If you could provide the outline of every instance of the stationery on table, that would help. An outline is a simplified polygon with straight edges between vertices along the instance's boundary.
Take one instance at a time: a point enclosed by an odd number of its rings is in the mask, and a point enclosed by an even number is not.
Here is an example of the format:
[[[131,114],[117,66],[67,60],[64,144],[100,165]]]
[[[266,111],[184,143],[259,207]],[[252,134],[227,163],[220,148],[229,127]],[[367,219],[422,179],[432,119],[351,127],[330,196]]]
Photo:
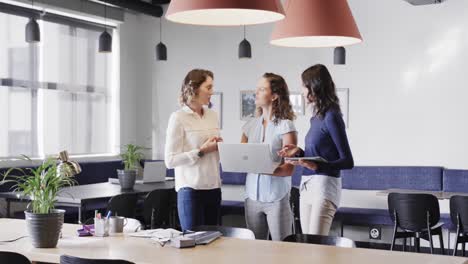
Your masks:
[[[94,224],[88,225],[84,224],[82,229],[78,229],[77,232],[79,237],[88,236],[93,236],[91,235],[104,237],[109,235],[109,219],[112,213],[110,210],[109,210],[104,218],[102,216],[96,209],[95,211]]]

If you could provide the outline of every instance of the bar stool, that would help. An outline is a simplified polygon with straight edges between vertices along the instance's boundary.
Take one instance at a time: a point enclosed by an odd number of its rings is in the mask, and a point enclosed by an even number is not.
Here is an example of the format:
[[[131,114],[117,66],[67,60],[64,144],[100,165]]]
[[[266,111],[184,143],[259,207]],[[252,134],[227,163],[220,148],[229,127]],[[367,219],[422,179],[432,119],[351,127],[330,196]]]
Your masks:
[[[457,256],[458,245],[462,243],[462,255],[465,256],[465,245],[468,241],[468,230],[464,228],[468,226],[468,196],[461,196],[457,195],[450,198],[450,214],[452,223],[457,226],[456,240],[454,249],[453,256]]]
[[[440,217],[440,212],[438,200],[434,195],[428,194],[418,194],[390,193],[388,197],[388,206],[390,215],[394,223],[394,232],[390,251],[394,248],[396,239],[404,239],[403,244],[403,249],[405,252],[406,246],[406,239],[409,238],[414,237],[415,241],[415,250],[420,253],[420,238],[429,241],[431,254],[433,254],[433,235],[438,235],[440,243],[442,254],[445,254],[443,242],[442,229],[443,223],[439,223]]]
[[[14,252],[0,252],[0,263],[17,264],[31,264],[31,263],[28,258],[21,254]]]
[[[137,194],[133,193],[123,193],[125,194],[120,194],[113,197],[109,200],[107,209],[111,211],[113,215],[116,215],[131,218],[135,218],[136,213],[137,197],[138,199]]]
[[[88,259],[82,258],[66,255],[62,255],[60,258],[60,264],[135,264],[135,263],[124,260],[101,259]]]

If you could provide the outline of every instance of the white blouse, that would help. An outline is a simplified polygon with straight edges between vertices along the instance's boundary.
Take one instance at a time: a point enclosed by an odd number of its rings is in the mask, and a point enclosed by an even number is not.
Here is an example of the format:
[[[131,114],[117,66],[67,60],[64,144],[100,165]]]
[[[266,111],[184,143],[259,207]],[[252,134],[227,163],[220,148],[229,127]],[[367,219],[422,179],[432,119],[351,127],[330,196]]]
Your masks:
[[[215,152],[206,153],[201,159],[198,155],[200,148],[209,138],[220,135],[217,113],[210,109],[204,108],[204,113],[202,117],[185,105],[183,108],[171,114],[169,121],[166,135],[165,156],[165,160],[166,168],[175,168],[175,185],[176,191],[184,187],[189,187],[194,189],[205,190],[219,188],[221,187],[221,182],[219,170],[219,155],[217,151]]]

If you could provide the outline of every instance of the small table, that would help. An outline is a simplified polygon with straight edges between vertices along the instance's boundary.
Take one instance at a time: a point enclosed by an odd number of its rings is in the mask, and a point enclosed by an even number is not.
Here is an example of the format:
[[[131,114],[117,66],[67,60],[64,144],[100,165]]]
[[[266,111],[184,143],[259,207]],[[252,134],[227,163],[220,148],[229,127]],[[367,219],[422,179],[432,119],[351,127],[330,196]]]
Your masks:
[[[136,184],[132,190],[122,190],[118,184],[113,184],[108,182],[74,186],[63,188],[57,198],[56,206],[63,206],[74,207],[78,208],[78,223],[81,223],[82,219],[82,212],[88,202],[101,199],[108,199],[119,194],[126,193],[146,194],[154,190],[163,189],[173,189],[175,185],[174,180],[167,180],[163,182],[140,184]],[[7,205],[7,217],[10,217],[10,203],[13,201],[29,201],[31,198],[22,196],[18,193],[14,192],[7,192],[3,193],[0,193],[0,197],[6,199]]]

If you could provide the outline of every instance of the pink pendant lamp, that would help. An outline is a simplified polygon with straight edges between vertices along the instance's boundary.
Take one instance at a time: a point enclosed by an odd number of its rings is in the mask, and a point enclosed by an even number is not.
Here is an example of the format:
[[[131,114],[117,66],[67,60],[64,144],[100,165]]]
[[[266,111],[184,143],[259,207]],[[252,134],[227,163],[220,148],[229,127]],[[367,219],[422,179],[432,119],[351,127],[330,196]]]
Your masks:
[[[271,39],[271,44],[279,46],[294,47],[333,47],[350,45],[362,42],[362,38],[355,22],[353,16],[346,0],[288,0],[285,4],[286,18],[276,23]]]
[[[214,26],[234,26],[258,24],[273,22],[280,20],[284,18],[284,11],[280,0],[172,0],[167,11],[166,18],[170,21],[187,24]]]

